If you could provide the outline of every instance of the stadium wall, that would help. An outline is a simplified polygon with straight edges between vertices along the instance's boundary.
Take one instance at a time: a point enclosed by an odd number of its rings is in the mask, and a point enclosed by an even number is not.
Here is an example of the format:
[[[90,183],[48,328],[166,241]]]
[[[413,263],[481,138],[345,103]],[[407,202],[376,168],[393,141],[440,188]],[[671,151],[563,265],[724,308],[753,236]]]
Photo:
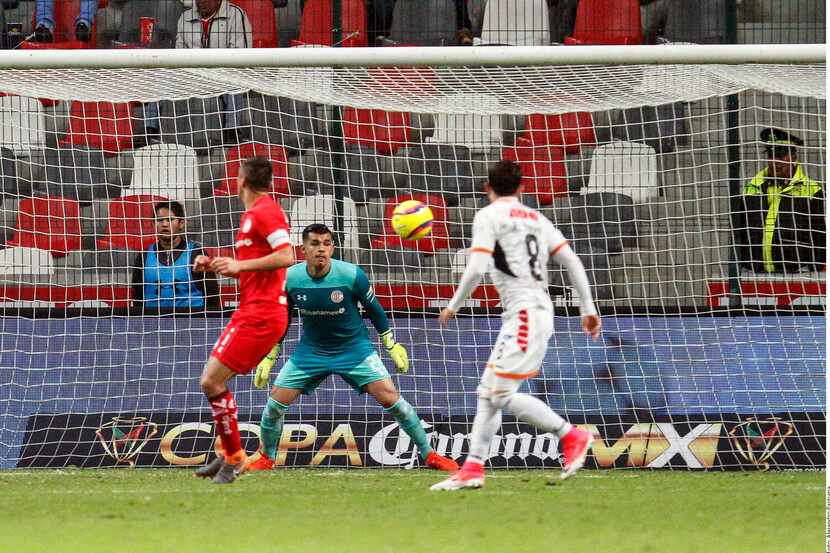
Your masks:
[[[588,425],[601,439],[595,449],[594,465],[708,468],[824,467],[826,397],[823,361],[826,357],[824,316],[734,317],[607,317],[603,342],[591,343],[580,331],[578,318],[558,317],[542,375],[530,382],[530,391],[575,422]],[[49,319],[0,318],[0,467],[59,466],[188,465],[200,462],[212,445],[210,417],[197,382],[202,366],[226,319],[180,316]],[[434,443],[441,452],[461,456],[475,409],[475,387],[500,322],[493,317],[459,319],[459,332],[442,334],[434,318],[396,318],[399,340],[408,345],[413,364],[410,374],[395,377],[401,390],[434,431]],[[393,420],[365,396],[356,396],[338,379],[329,379],[317,392],[292,407],[281,445],[281,463],[292,465],[411,466],[415,461],[412,443],[399,434]],[[508,420],[490,452],[493,466],[558,466],[556,438],[537,434]],[[255,450],[259,416],[267,392],[251,388],[251,378],[237,378],[233,384],[250,450]],[[297,338],[297,325],[290,330],[288,352]]]

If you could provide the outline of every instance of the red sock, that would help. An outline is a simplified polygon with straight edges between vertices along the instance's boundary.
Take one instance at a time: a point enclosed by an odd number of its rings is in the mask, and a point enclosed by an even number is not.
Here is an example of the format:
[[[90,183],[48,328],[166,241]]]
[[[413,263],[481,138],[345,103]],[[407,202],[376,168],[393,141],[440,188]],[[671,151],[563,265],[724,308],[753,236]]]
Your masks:
[[[209,399],[210,404],[216,426],[216,432],[220,438],[226,458],[230,458],[242,449],[240,436],[238,428],[237,406],[231,391],[227,390],[219,395]]]

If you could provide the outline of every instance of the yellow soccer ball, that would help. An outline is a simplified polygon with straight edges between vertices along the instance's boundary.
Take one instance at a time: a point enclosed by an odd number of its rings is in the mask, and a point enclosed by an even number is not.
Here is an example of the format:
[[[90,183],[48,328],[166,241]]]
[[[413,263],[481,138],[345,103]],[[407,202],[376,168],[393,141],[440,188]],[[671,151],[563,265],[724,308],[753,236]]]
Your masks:
[[[433,214],[430,208],[425,204],[416,200],[408,200],[401,203],[394,209],[391,222],[393,230],[404,240],[416,240],[421,239],[429,235],[432,230],[433,218]]]

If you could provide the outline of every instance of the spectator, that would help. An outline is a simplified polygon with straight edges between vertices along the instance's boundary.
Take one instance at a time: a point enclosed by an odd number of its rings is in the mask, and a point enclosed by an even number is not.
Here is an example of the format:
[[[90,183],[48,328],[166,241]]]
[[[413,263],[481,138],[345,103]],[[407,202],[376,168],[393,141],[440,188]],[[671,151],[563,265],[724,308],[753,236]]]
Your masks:
[[[802,139],[781,129],[767,128],[760,133],[760,140],[764,145],[768,163],[743,189],[741,215],[736,226],[739,232],[738,243],[741,250],[740,261],[745,268],[758,272],[796,272],[804,270],[816,270],[823,267],[826,247],[824,216],[824,192],[820,185],[805,174],[798,157],[798,147],[804,144]]]
[[[36,5],[36,17],[35,42],[54,42],[55,20],[55,0],[37,0]],[[98,0],[80,0],[80,13],[75,21],[75,39],[82,42],[88,42],[91,40],[92,28],[98,8]]]
[[[212,273],[194,272],[193,268],[196,257],[204,254],[202,247],[196,242],[188,240],[185,235],[185,215],[183,205],[176,201],[165,201],[155,205],[157,241],[144,252],[137,255],[132,276],[133,305],[149,308],[168,308],[179,307],[202,308],[218,308],[220,304],[218,285]]]

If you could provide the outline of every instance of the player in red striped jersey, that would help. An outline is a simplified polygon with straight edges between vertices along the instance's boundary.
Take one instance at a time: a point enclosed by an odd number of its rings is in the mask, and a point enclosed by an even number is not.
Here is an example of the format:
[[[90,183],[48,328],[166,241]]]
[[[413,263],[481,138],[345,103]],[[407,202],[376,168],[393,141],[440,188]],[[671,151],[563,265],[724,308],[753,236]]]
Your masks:
[[[289,320],[285,292],[286,269],[295,262],[289,238],[289,227],[284,212],[270,194],[272,187],[272,164],[267,158],[253,157],[242,162],[238,180],[239,195],[246,209],[242,216],[235,246],[236,258],[198,256],[195,261],[196,270],[210,270],[220,275],[239,279],[240,303],[232,318],[220,336],[204,368],[200,381],[201,387],[210,404],[217,432],[222,444],[223,454],[195,472],[197,476],[212,478],[214,483],[231,483],[244,469],[247,458],[242,447],[238,428],[236,400],[226,385],[233,376],[250,372],[286,332]]]

